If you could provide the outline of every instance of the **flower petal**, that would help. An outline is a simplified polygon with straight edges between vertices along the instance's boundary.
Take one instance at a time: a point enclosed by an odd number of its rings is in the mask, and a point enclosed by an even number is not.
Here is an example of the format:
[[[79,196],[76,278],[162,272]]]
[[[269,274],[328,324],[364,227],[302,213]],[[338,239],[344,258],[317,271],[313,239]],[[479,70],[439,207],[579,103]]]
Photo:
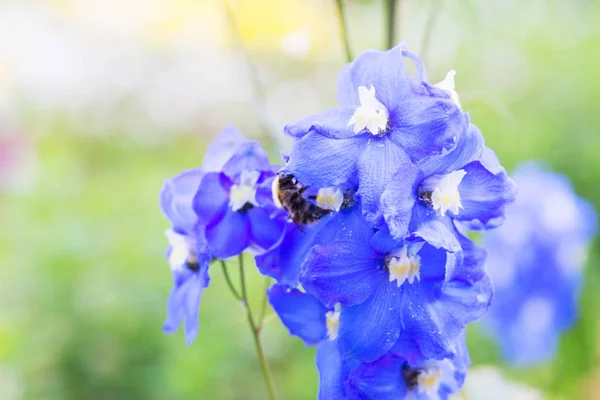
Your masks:
[[[404,360],[391,354],[389,354],[376,361],[371,363],[361,364],[350,372],[347,383],[347,392],[349,400],[389,400],[408,399],[409,390],[403,378],[403,368],[405,364]]]
[[[365,144],[367,139],[366,135],[359,135],[346,139],[333,139],[325,137],[315,132],[311,132],[295,142],[288,163],[285,168],[292,172],[301,183],[306,186],[326,187],[340,185],[346,183],[355,171],[357,159]]]
[[[254,207],[246,212],[250,223],[250,240],[252,245],[258,247],[257,252],[263,252],[269,249],[281,239],[285,231],[286,220],[284,219],[282,215],[273,217],[264,208]]]
[[[193,230],[198,218],[193,209],[193,200],[204,176],[204,172],[199,169],[192,169],[183,172],[165,182],[160,195],[161,207],[164,214],[171,222],[175,231],[186,234],[190,234]]]
[[[414,235],[423,239],[428,243],[437,248],[442,248],[454,253],[461,250],[460,244],[456,236],[457,232],[449,216],[442,217],[435,211],[422,204],[416,204],[413,210],[413,222],[410,229],[414,231]]]
[[[307,345],[313,345],[325,339],[327,334],[326,323],[326,314],[328,310],[319,300],[308,294],[295,289],[287,289],[283,285],[275,284],[267,291],[269,302],[281,320],[284,326],[289,330],[290,334],[300,337]]]
[[[224,165],[222,171],[230,179],[235,182],[237,176],[243,171],[261,171],[270,170],[270,165],[268,157],[258,141],[247,141],[240,145],[234,154]]]
[[[314,246],[309,253],[301,270],[300,280],[306,291],[312,294],[324,302],[326,306],[331,307],[339,302],[345,305],[361,304],[373,291],[375,284],[384,272],[378,268],[379,256],[361,241],[346,241],[337,241]]]
[[[202,165],[202,169],[206,172],[215,172],[220,171],[225,164],[242,144],[248,140],[233,126],[230,125],[225,127],[220,134],[210,144],[206,150]]]
[[[358,169],[359,187],[357,193],[360,196],[363,214],[368,223],[374,226],[380,225],[383,220],[383,216],[380,207],[380,200],[386,186],[392,179],[401,166],[404,167],[406,163],[410,161],[408,157],[402,148],[398,146],[387,138],[370,138],[367,143],[365,148],[360,155],[358,162]]]
[[[388,281],[387,274],[382,271],[377,281],[370,297],[360,304],[344,308],[340,317],[340,327],[339,336],[340,352],[344,358],[356,358],[366,362],[373,361],[380,357],[391,348],[399,337],[401,326],[401,290],[395,284]]]
[[[214,225],[220,221],[228,208],[229,187],[230,183],[227,177],[223,174],[216,172],[210,172],[205,175],[193,200],[193,208],[198,217],[199,223],[204,226]]]
[[[421,174],[417,166],[410,162],[404,162],[399,165],[396,174],[386,186],[381,197],[380,207],[385,221],[393,237],[397,239],[402,239],[407,235],[414,205],[417,197],[416,192],[416,187],[421,178]]]
[[[217,223],[206,228],[206,239],[210,253],[213,257],[223,259],[238,255],[246,249],[250,243],[250,234],[248,218],[244,213],[234,212],[228,208],[222,219]]]
[[[346,400],[343,385],[343,367],[341,358],[339,353],[337,341],[324,340],[317,345],[316,358],[316,364],[319,375],[319,385],[318,400]]]
[[[354,114],[355,109],[351,107],[340,107],[338,108],[330,109],[320,113],[306,117],[293,123],[287,124],[284,128],[284,133],[289,136],[300,138],[312,131],[314,131],[326,137],[336,139],[353,137],[355,135],[353,129],[347,125]]]

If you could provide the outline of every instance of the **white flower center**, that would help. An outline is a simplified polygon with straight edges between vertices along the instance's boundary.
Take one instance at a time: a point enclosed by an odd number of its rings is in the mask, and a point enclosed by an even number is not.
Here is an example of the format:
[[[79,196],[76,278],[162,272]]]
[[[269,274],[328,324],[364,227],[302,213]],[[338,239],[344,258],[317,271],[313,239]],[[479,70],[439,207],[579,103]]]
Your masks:
[[[456,71],[451,69],[446,75],[445,79],[435,84],[434,86],[440,89],[447,91],[450,95],[453,102],[461,109],[461,106],[458,94],[455,89],[455,83],[454,78]]]
[[[398,251],[391,254],[387,265],[389,272],[389,281],[391,282],[396,281],[397,287],[399,287],[407,280],[411,285],[415,279],[420,280],[420,258],[417,254],[423,245],[423,243],[418,243],[416,244],[402,246]]]
[[[341,311],[341,304],[337,303],[335,306],[334,311],[330,311],[326,313],[326,320],[327,336],[330,341],[332,341],[336,339],[338,335],[339,329],[339,322]]]
[[[189,241],[186,236],[177,233],[171,229],[166,229],[165,234],[169,242],[170,250],[168,260],[171,270],[177,270],[181,268],[186,262],[191,252],[190,245]]]
[[[323,188],[319,189],[316,199],[317,205],[321,208],[334,211],[336,212],[339,211],[343,202],[344,198],[342,191],[338,188],[333,188]]]
[[[256,196],[256,184],[260,175],[260,171],[253,171],[243,170],[240,176],[240,180],[239,184],[232,185],[230,192],[230,198],[229,205],[233,211],[237,211],[243,208],[246,204],[250,204],[253,206],[258,206],[255,196]]]
[[[429,368],[421,372],[418,377],[418,390],[420,393],[424,393],[429,397],[436,398],[442,378],[442,372],[440,369],[433,367],[434,368]]]
[[[359,86],[358,89],[360,103],[361,105],[357,107],[355,112],[349,121],[348,126],[354,125],[354,133],[357,134],[366,128],[372,135],[380,135],[386,132],[388,126],[389,114],[387,109],[375,96],[375,89],[372,85],[368,90],[365,86]]]
[[[443,217],[448,210],[457,216],[462,206],[458,187],[466,173],[464,170],[458,170],[444,176],[440,179],[431,196],[432,205],[435,210],[439,210]]]

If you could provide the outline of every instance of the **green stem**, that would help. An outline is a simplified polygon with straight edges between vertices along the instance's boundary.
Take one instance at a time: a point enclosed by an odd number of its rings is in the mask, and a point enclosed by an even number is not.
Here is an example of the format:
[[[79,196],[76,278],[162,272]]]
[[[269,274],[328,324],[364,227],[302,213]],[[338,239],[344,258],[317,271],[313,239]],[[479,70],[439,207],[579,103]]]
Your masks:
[[[246,307],[247,318],[250,326],[260,364],[267,388],[268,394],[270,400],[277,400],[277,397],[270,368],[262,347],[259,335],[259,330],[256,324],[250,307],[248,301],[243,263],[243,255],[240,253],[239,260],[240,276],[242,296],[242,301]]]
[[[265,276],[264,285],[263,295],[262,300],[261,311],[259,315],[257,328],[259,332],[262,328],[264,323],[267,306],[267,290],[269,286],[271,280],[269,276]]]
[[[223,260],[219,260],[221,264],[222,270],[227,284],[234,297],[239,301],[242,301],[242,297],[235,288],[232,282],[226,267],[225,261]]]
[[[386,32],[386,49],[390,49],[394,47],[396,43],[396,11],[398,4],[400,0],[385,0],[385,10],[384,8],[385,17],[387,17]]]
[[[348,31],[345,16],[344,5],[343,0],[336,0],[336,8],[340,26],[340,31],[343,44],[346,55],[347,61],[350,62],[354,59],[350,45],[348,35]]]

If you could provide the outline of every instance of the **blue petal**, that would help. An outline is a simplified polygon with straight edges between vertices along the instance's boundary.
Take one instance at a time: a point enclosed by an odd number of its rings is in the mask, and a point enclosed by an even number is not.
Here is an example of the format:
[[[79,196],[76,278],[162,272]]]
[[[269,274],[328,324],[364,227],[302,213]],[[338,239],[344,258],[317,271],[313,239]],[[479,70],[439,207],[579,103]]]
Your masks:
[[[338,340],[340,345],[340,352],[344,358],[356,358],[362,361],[369,362],[379,358],[393,346],[400,334],[402,309],[401,304],[401,288],[397,287],[395,283],[388,281],[387,273],[381,271],[376,282],[371,283],[375,287],[370,297],[359,305],[343,308],[340,317],[340,328]]]
[[[248,218],[244,213],[234,212],[228,208],[222,219],[217,223],[206,228],[206,238],[210,253],[213,257],[223,259],[238,255],[246,249],[250,243],[250,232]]]
[[[356,106],[360,105],[358,94],[358,86],[364,86],[368,88],[372,85],[376,91],[376,98],[389,109],[395,108],[400,100],[410,93],[410,78],[406,70],[404,59],[402,52],[402,46],[398,46],[386,52],[374,50],[367,51],[358,56],[355,61],[345,66],[338,76],[337,93],[339,104],[343,106]]]
[[[421,259],[420,276],[420,280],[426,280],[442,282],[445,278],[446,272],[446,268],[448,257],[453,256],[453,253],[448,253],[443,249],[438,249],[428,244],[424,244],[418,254]]]
[[[390,233],[387,229],[383,228],[383,229],[377,231],[372,237],[370,242],[371,247],[379,253],[382,254],[386,254],[395,249],[401,247],[402,243],[393,238]]]
[[[206,172],[215,172],[220,171],[225,164],[242,144],[248,140],[233,126],[226,126],[219,135],[211,143],[206,150],[202,165],[202,169]]]
[[[410,392],[403,378],[403,368],[405,364],[405,360],[393,355],[389,354],[374,362],[361,365],[350,372],[347,384],[347,392],[349,400],[392,400],[405,399]]]
[[[513,202],[516,196],[516,184],[503,171],[495,175],[489,171],[479,162],[473,162],[464,167],[466,174],[459,186],[459,191],[461,198],[462,210],[454,217],[458,220],[463,221],[479,220],[485,227],[490,220],[498,221],[498,218],[503,216],[507,205]]]
[[[161,207],[163,212],[173,225],[173,229],[181,233],[188,234],[192,232],[197,221],[197,217],[193,209],[192,204],[195,195],[201,183],[204,173],[201,169],[193,169],[184,172],[166,181],[160,195]]]
[[[323,301],[328,307],[332,307],[338,302],[347,305],[361,304],[372,293],[375,284],[384,272],[377,267],[381,262],[379,255],[369,248],[364,242],[356,241],[337,241],[314,246],[309,253],[301,271],[300,280],[305,290]]]
[[[456,139],[467,127],[468,120],[451,100],[422,96],[413,95],[406,98],[402,105],[396,110],[390,114],[390,125],[392,129],[389,134],[392,141],[403,148],[415,162],[429,156],[440,154],[446,149],[453,148]]]
[[[457,232],[449,216],[441,217],[438,212],[431,209],[422,204],[417,203],[413,209],[413,219],[416,230],[412,226],[410,230],[414,230],[414,235],[421,238],[436,248],[442,248],[451,252],[455,252],[461,250],[460,244],[456,236]]]
[[[279,241],[284,233],[286,222],[283,216],[279,217],[275,216],[274,219],[264,208],[254,207],[246,212],[250,223],[250,240],[252,245],[258,247],[257,251],[262,252],[269,249]]]
[[[360,155],[358,162],[358,169],[359,187],[357,193],[361,199],[362,208],[363,214],[368,223],[374,226],[380,225],[382,221],[382,213],[380,207],[380,201],[386,185],[391,181],[394,174],[410,160],[402,148],[398,146],[387,138],[377,138],[373,137],[368,140],[365,148]]]
[[[227,177],[223,174],[216,172],[210,172],[205,175],[193,200],[193,208],[198,217],[199,222],[204,226],[211,225],[218,223],[223,217],[228,208],[229,187],[230,183]]]
[[[340,185],[346,183],[355,171],[358,157],[365,145],[367,139],[366,135],[360,135],[347,139],[333,139],[325,137],[315,132],[311,132],[295,142],[288,163],[285,168],[292,172],[302,184],[307,186],[326,187]]]
[[[338,349],[338,345],[336,341],[325,340],[317,345],[316,358],[316,364],[319,375],[319,385],[318,400],[345,400],[346,398],[343,387],[344,373],[342,362]]]
[[[426,178],[435,175],[444,175],[463,168],[467,164],[481,157],[484,146],[484,141],[483,136],[478,128],[474,125],[470,124],[468,129],[459,136],[456,147],[446,154],[426,158],[420,165],[421,170]]]
[[[295,289],[288,289],[281,285],[276,284],[267,291],[269,302],[281,320],[284,326],[289,330],[290,334],[300,337],[307,345],[313,345],[325,339],[327,334],[326,323],[326,314],[328,310],[319,300],[308,294]]]
[[[268,157],[258,141],[248,141],[239,146],[234,154],[226,163],[223,167],[222,172],[235,182],[238,175],[244,170],[251,171],[263,171],[270,170],[270,165]]]
[[[421,178],[421,174],[417,166],[409,161],[398,166],[398,170],[391,181],[386,186],[381,197],[381,209],[386,223],[393,237],[397,239],[401,239],[407,236],[408,232],[414,204],[417,197],[416,191],[416,187]]]
[[[195,272],[186,268],[179,271],[174,272],[174,287],[169,296],[167,318],[163,326],[163,332],[170,334],[176,332],[182,320],[184,320],[186,341],[189,346],[192,343],[198,332],[198,326],[199,308],[203,289],[207,287],[210,280],[208,274],[208,264],[202,264],[199,270]]]
[[[312,131],[314,131],[326,137],[336,139],[353,137],[355,134],[352,127],[347,126],[355,111],[355,108],[349,107],[341,107],[328,110],[302,119],[296,122],[288,124],[284,128],[284,133],[289,136],[300,138]]]

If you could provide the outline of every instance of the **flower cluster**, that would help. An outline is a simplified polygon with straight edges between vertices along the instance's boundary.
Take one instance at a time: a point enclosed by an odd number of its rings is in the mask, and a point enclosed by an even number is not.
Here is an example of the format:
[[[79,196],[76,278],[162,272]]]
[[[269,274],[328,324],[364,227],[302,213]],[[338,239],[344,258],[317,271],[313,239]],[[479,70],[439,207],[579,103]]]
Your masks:
[[[186,339],[189,345],[198,333],[198,313],[202,292],[209,284],[208,267],[212,258],[223,259],[237,255],[247,249],[259,252],[269,249],[280,240],[286,225],[286,215],[274,204],[271,193],[271,186],[278,167],[271,165],[266,154],[258,142],[246,140],[234,127],[227,127],[208,149],[201,168],[186,171],[166,181],[161,194],[161,205],[163,212],[173,226],[165,232],[170,246],[166,254],[173,276],[174,286],[168,300],[168,316],[163,328],[166,333],[174,333],[183,319]]]
[[[503,222],[505,206],[514,200],[516,187],[490,148],[486,147],[481,132],[462,111],[454,88],[453,71],[440,84],[430,85],[421,61],[401,45],[389,51],[367,51],[342,69],[337,84],[339,106],[287,125],[284,132],[296,139],[279,176],[275,195],[296,223],[302,220],[309,224],[288,224],[280,244],[255,258],[259,269],[279,282],[269,292],[270,302],[288,329],[309,344],[316,344],[321,399],[357,399],[404,398],[409,395],[419,399],[444,398],[460,389],[470,360],[464,344],[465,326],[486,312],[494,292],[484,268],[485,251],[464,235],[468,229],[480,230],[499,226]],[[416,68],[416,76],[409,75],[406,64],[412,62]]]
[[[566,177],[546,171],[540,165],[529,163],[518,168],[513,176],[520,188],[519,198],[508,212],[505,225],[485,235],[485,242],[489,255],[486,264],[495,284],[496,296],[493,305],[483,321],[487,329],[499,342],[503,355],[509,362],[520,365],[534,364],[550,359],[555,352],[560,334],[575,321],[577,314],[577,299],[582,279],[582,268],[585,262],[587,247],[596,230],[596,214],[590,205],[576,195]]]

